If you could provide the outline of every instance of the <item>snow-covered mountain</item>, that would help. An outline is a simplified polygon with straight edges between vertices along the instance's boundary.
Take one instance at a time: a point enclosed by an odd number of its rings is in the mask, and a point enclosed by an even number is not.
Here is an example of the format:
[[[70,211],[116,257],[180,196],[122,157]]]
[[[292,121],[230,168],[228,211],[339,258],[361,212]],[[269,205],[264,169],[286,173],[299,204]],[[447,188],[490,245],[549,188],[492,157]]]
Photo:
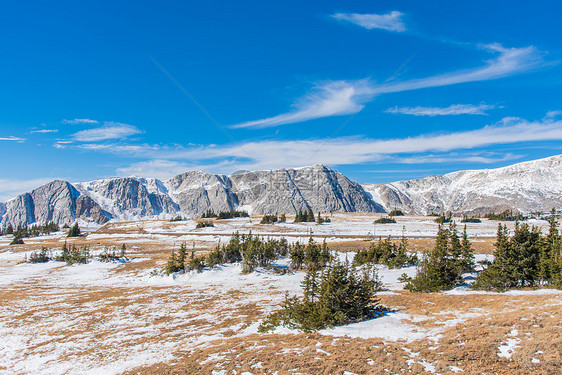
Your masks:
[[[411,180],[382,184],[371,184],[363,185],[364,189],[370,193],[374,201],[380,204],[387,210],[400,209],[407,213],[420,214],[447,212],[462,214],[481,214],[512,209],[523,212],[546,211],[553,207],[562,208],[562,154],[542,159],[520,163],[497,169],[469,170]]]
[[[8,201],[0,205],[0,226],[53,222],[60,224],[71,223],[79,219],[92,221],[102,224],[112,219],[121,220],[130,220],[156,218],[168,218],[178,215],[197,217],[209,209],[220,211],[241,209],[257,214],[281,212],[289,213],[310,208],[317,212],[383,212],[383,208],[372,200],[359,184],[323,165],[302,168],[238,173],[229,176],[212,174],[201,171],[191,171],[176,176],[165,182],[156,179],[131,177],[106,179],[72,184],[65,181],[57,180]]]
[[[245,171],[227,175],[212,174],[202,171],[192,171],[180,174],[166,181],[149,178],[115,178],[71,184],[65,181],[57,180],[0,204],[0,226],[52,222],[63,225],[81,219],[102,224],[110,220],[131,220],[172,217],[180,214],[187,217],[198,217],[208,209],[218,212],[228,210],[244,210],[256,214],[281,212],[290,213],[311,208],[316,212],[385,212],[396,208],[412,214],[451,212],[458,214],[481,214],[512,209],[523,212],[544,211],[562,207],[562,154],[544,159],[521,163],[498,169],[470,170],[393,183],[360,185],[328,167],[321,165],[299,168],[249,172]]]

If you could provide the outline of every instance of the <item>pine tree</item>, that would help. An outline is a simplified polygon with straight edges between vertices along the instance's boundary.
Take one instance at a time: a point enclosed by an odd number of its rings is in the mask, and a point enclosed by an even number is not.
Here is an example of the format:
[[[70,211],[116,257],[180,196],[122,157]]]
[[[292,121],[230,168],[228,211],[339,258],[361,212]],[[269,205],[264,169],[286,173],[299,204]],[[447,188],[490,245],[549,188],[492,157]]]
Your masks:
[[[474,272],[475,268],[474,257],[472,246],[468,238],[467,227],[465,223],[462,236],[461,251],[460,258],[458,263],[461,274],[464,273]]]
[[[181,270],[183,270],[185,267],[187,251],[185,243],[182,243],[178,252],[178,256],[176,260],[176,269]]]
[[[534,227],[530,228],[527,224],[521,225],[516,221],[514,236],[509,239],[507,227],[500,224],[498,227],[495,255],[495,259],[489,267],[481,272],[472,286],[477,289],[496,290],[502,291],[508,288],[514,287],[533,286],[539,278],[539,255],[544,245],[544,241],[538,228]]]
[[[438,233],[436,238],[435,245],[431,252],[423,258],[419,269],[415,277],[407,284],[405,288],[415,292],[432,292],[449,289],[453,288],[459,280],[459,275],[455,259],[451,256],[449,248],[449,242],[451,235],[450,230],[445,228],[441,225],[439,225]]]
[[[315,221],[315,217],[313,211],[311,207],[309,207],[308,212],[306,216],[306,222],[313,222]]]
[[[78,224],[79,223],[75,223],[70,229],[68,233],[67,237],[79,237],[80,235],[80,230]]]

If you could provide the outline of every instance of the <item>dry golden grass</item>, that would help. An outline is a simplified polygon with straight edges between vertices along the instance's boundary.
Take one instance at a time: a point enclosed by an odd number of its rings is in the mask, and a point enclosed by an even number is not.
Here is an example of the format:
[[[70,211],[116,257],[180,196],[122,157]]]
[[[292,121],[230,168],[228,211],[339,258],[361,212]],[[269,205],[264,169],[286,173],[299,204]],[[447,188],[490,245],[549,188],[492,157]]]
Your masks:
[[[214,369],[258,374],[341,374],[345,371],[360,374],[406,373],[413,374],[428,373],[430,363],[437,373],[448,374],[458,367],[468,374],[559,374],[562,363],[562,294],[480,294],[456,295],[401,292],[380,296],[381,303],[396,311],[411,316],[404,323],[425,334],[425,338],[411,342],[341,337],[316,334],[248,334],[244,332],[269,314],[288,288],[283,282],[248,284],[244,288],[213,284],[194,286],[188,283],[163,285],[105,284],[63,285],[55,280],[67,267],[62,266],[39,275],[3,285],[0,291],[0,326],[12,336],[25,337],[27,347],[22,352],[21,361],[38,361],[56,352],[56,361],[94,369],[131,358],[155,355],[156,363],[129,369],[129,374],[210,374]],[[163,265],[173,248],[179,247],[179,233],[169,233],[172,242],[145,241],[143,223],[117,223],[104,226],[97,233],[111,236],[91,241],[87,236],[76,239],[53,239],[12,247],[15,252],[35,250],[42,245],[58,250],[66,240],[79,246],[86,245],[93,249],[118,248],[126,240],[129,256],[143,259],[116,266],[109,274],[128,280]],[[344,252],[367,248],[371,242],[347,237],[328,244],[330,248]],[[511,359],[498,357],[498,347],[514,336],[520,340]],[[432,238],[408,238],[410,248],[425,252],[435,244]],[[479,238],[472,242],[477,253],[492,253],[494,238]],[[216,244],[211,241],[195,241],[197,253],[205,253]],[[10,366],[0,362],[0,370],[17,373]],[[15,261],[2,261],[1,267],[14,267]],[[164,222],[163,229],[173,229],[175,223]],[[165,354],[174,355],[172,359],[163,359]],[[139,233],[138,240],[129,235]],[[517,335],[509,336],[516,329]]]

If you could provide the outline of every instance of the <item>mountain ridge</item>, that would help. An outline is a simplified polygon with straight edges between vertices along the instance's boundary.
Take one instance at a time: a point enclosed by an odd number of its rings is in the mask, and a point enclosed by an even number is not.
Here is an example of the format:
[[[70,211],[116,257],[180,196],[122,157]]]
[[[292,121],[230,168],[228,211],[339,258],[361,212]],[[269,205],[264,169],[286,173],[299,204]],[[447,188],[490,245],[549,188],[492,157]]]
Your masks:
[[[495,169],[463,170],[452,172],[442,175],[433,175],[418,179],[405,180],[382,184],[363,184],[364,189],[369,192],[374,200],[383,206],[385,210],[400,209],[407,213],[425,215],[431,213],[451,212],[459,214],[476,215],[513,209],[523,212],[543,211],[562,206],[562,154],[550,157],[518,163]]]
[[[393,209],[400,209],[409,214],[425,215],[432,213],[452,212],[456,214],[479,215],[511,209],[523,212],[542,211],[562,207],[562,154],[545,158],[519,163],[496,169],[462,170],[445,174],[381,184],[360,184],[326,166],[319,164],[307,167],[256,171],[238,171],[230,175],[216,174],[198,170],[181,173],[165,181],[154,178],[136,177],[119,177],[74,183],[61,180],[55,180],[0,204],[0,226],[40,223],[54,221],[58,224],[69,224],[79,219],[103,224],[111,220],[167,219],[179,215],[186,217],[199,217],[209,209],[214,211],[243,210],[256,214],[283,212],[290,213],[311,208],[317,212],[387,212]]]
[[[73,183],[61,180],[56,180],[0,204],[0,222],[1,226],[53,222],[60,225],[68,224],[80,219],[103,224],[110,220],[132,220],[156,218],[166,219],[179,215],[187,217],[199,217],[209,209],[216,212],[241,209],[258,214],[281,212],[294,212],[310,208],[318,212],[383,212],[382,207],[373,201],[359,184],[323,165],[298,168],[244,172],[230,175],[213,174],[203,171],[190,171],[179,174],[166,181],[141,177],[120,177]]]

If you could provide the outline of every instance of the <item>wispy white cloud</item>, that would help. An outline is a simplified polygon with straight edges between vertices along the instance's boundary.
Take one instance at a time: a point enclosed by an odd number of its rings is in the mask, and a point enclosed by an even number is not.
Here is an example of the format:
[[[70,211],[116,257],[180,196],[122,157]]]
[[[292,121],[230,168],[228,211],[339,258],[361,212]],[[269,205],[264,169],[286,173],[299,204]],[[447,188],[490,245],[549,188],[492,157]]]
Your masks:
[[[412,157],[402,157],[397,160],[398,163],[409,164],[418,164],[441,163],[455,163],[464,162],[489,164],[519,159],[523,156],[521,155],[511,153],[490,155],[488,154],[481,155],[475,154],[468,154],[450,153],[448,154],[428,155]]]
[[[402,18],[404,14],[398,11],[392,11],[385,14],[369,14],[347,13],[337,13],[332,15],[333,18],[340,20],[347,21],[365,28],[368,29],[381,29],[389,31],[400,32],[407,31],[406,26]]]
[[[311,92],[294,104],[295,110],[291,112],[272,117],[254,121],[246,122],[231,126],[234,128],[263,128],[304,121],[325,117],[350,114],[358,112],[362,109],[372,93],[372,88],[366,79],[361,81],[333,81],[315,86]]]
[[[84,124],[89,125],[98,124],[99,122],[95,120],[89,119],[74,119],[70,120],[64,119],[61,122],[61,123],[66,124],[73,124],[71,125]]]
[[[27,139],[13,136],[9,136],[7,137],[0,137],[0,141],[13,141],[20,142],[20,143],[25,141]]]
[[[77,141],[84,142],[95,142],[99,141],[124,138],[141,133],[141,130],[131,125],[113,122],[106,122],[102,127],[80,131],[72,135],[72,138]]]
[[[31,134],[38,133],[54,133],[58,132],[58,129],[41,129],[39,130],[32,130],[28,133],[33,133]]]
[[[319,118],[357,113],[376,95],[458,84],[496,79],[524,72],[544,65],[545,63],[540,52],[533,46],[521,48],[505,48],[498,44],[483,45],[483,48],[498,55],[495,59],[488,60],[483,67],[436,75],[424,78],[381,84],[374,84],[368,80],[350,81],[334,81],[315,86],[305,97],[298,100],[294,105],[295,110],[272,117],[240,123],[232,126],[234,128],[264,128],[305,121]]]
[[[551,119],[562,115],[562,111],[560,110],[555,110],[551,111],[548,111],[546,114],[545,119]]]
[[[389,108],[384,112],[395,114],[404,114],[418,116],[429,116],[460,115],[470,114],[471,115],[487,115],[486,111],[495,108],[495,106],[482,103],[478,105],[464,104],[457,104],[446,107],[425,107],[421,106],[411,107],[396,107]]]
[[[186,160],[215,172],[227,173],[237,169],[246,169],[251,170],[296,167],[318,163],[333,165],[343,165],[384,162],[423,163],[468,162],[489,163],[518,158],[515,154],[501,155],[475,152],[489,146],[533,142],[562,140],[562,120],[529,121],[522,119],[506,117],[500,122],[477,129],[468,131],[421,135],[413,137],[390,139],[374,139],[354,137],[343,137],[331,139],[319,139],[279,141],[273,140],[246,142],[241,145],[244,151],[236,143],[221,146],[175,147],[171,148],[147,146],[141,150],[123,150],[119,152],[147,160],[156,160],[160,163],[168,162],[168,167],[175,168],[176,162],[183,167]],[[154,164],[135,164],[137,173]],[[457,155],[451,152],[458,152],[472,150],[470,154]],[[131,173],[136,170],[122,169]]]

